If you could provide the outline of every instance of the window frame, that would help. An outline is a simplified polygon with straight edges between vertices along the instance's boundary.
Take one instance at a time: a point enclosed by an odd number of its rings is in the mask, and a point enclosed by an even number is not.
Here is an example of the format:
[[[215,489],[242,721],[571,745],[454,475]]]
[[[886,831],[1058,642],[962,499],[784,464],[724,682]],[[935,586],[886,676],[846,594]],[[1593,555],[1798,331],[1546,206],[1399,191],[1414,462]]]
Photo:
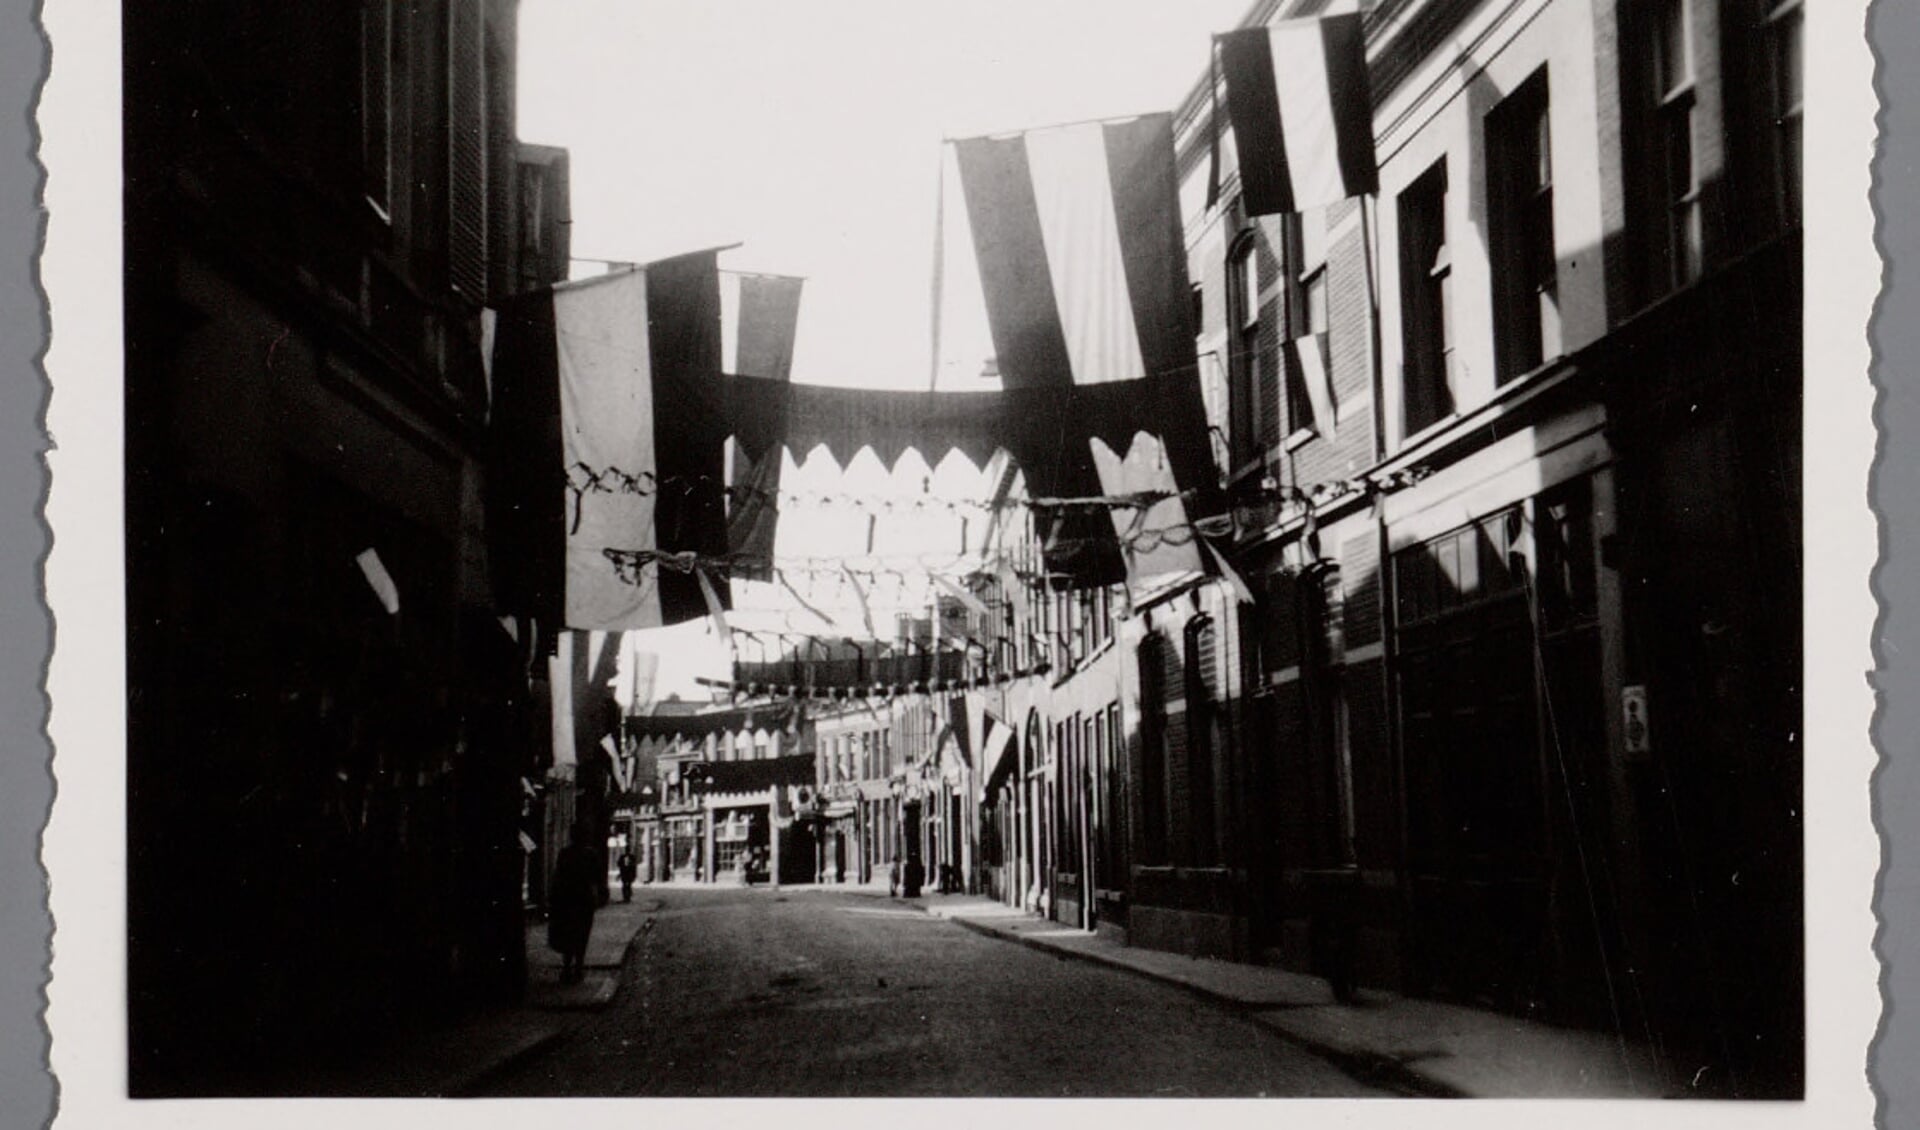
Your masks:
[[[1483,126],[1488,178],[1489,248],[1492,257],[1493,319],[1497,384],[1506,384],[1563,353],[1557,270],[1557,245],[1554,238],[1554,189],[1550,71],[1542,64],[1486,115]]]
[[[1447,159],[1442,156],[1415,178],[1397,196],[1401,270],[1401,378],[1402,442],[1444,422],[1458,412],[1451,378],[1456,344],[1452,323],[1450,227],[1447,216],[1450,188]],[[1416,377],[1425,384],[1432,401],[1426,412],[1416,419],[1414,393]]]
[[[1259,290],[1258,243],[1252,228],[1240,232],[1229,244],[1226,260],[1226,292],[1229,456],[1234,475],[1261,460],[1259,373],[1260,294]]]
[[[1639,77],[1642,168],[1638,177],[1647,196],[1639,241],[1645,260],[1642,276],[1647,292],[1643,298],[1652,300],[1691,285],[1704,271],[1704,224],[1698,159],[1693,137],[1696,86],[1695,37],[1690,0],[1650,0],[1640,8],[1636,46],[1643,72]]]

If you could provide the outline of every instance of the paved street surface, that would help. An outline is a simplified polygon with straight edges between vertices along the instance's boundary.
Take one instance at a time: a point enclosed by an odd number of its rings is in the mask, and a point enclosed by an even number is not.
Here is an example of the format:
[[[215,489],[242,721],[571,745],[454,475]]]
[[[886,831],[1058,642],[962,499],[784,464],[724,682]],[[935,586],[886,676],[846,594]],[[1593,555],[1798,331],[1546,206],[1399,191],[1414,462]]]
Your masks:
[[[1334,1096],[1379,1094],[1250,1020],[1161,983],[977,934],[884,896],[804,889],[699,891],[651,888],[647,896],[662,903],[635,941],[611,1007],[584,1017],[565,1040],[487,1080],[483,1093],[495,1095],[668,1096]]]

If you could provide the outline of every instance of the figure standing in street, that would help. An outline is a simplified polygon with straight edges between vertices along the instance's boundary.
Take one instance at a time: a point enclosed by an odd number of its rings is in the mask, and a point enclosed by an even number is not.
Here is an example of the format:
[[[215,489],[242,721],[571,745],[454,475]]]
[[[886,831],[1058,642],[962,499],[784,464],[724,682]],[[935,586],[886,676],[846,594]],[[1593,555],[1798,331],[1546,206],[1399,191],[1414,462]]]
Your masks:
[[[618,862],[618,872],[622,888],[623,902],[630,903],[634,884],[637,874],[637,863],[631,849],[623,850]]]
[[[549,893],[548,943],[550,947],[560,953],[563,961],[561,979],[564,984],[578,982],[584,975],[584,955],[597,901],[595,866],[592,853],[587,849],[585,826],[577,821],[571,829],[570,843],[557,856]]]

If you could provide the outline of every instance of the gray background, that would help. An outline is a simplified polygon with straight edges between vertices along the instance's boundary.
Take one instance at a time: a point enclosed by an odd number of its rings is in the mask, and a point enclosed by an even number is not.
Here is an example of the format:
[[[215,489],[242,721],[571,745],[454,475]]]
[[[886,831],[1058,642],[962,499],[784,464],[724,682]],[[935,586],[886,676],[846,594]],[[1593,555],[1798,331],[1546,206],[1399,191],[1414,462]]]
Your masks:
[[[44,382],[35,367],[45,339],[45,315],[32,270],[40,229],[30,109],[48,54],[34,21],[35,0],[0,0],[0,1128],[44,1126],[53,1109],[54,1087],[45,1070],[46,1038],[38,1018],[48,953],[44,876],[38,864],[38,839],[51,795],[41,671],[51,639],[51,621],[40,601],[37,568],[48,542],[37,511],[45,485]],[[1883,981],[1893,1000],[1872,1058],[1884,1128],[1920,1127],[1920,881],[1920,768],[1914,756],[1920,733],[1920,395],[1911,374],[1920,369],[1920,191],[1920,64],[1920,5],[1910,0],[1877,0],[1869,24],[1881,61],[1878,85],[1886,105],[1874,200],[1881,214],[1880,240],[1891,262],[1875,328],[1876,378],[1883,388],[1879,419],[1886,432],[1872,496],[1882,515],[1887,562],[1877,573],[1876,589],[1892,606],[1876,636],[1881,706],[1875,734],[1887,756],[1876,783],[1889,867],[1883,875],[1881,953],[1890,963]]]
[[[45,484],[43,415],[46,387],[35,365],[45,343],[45,312],[31,269],[40,229],[37,195],[42,177],[34,160],[30,105],[47,61],[46,45],[32,19],[34,0],[0,0],[0,1128],[35,1127],[49,1121],[55,1088],[45,1069],[46,1037],[38,1016],[48,954],[44,875],[37,862],[39,836],[51,794],[41,678],[52,625],[38,594],[37,565],[48,543],[37,509]]]
[[[1920,398],[1914,376],[1920,365],[1920,205],[1920,64],[1920,6],[1909,0],[1877,0],[1868,23],[1880,65],[1877,86],[1883,99],[1881,147],[1876,161],[1873,199],[1880,216],[1878,239],[1889,264],[1874,326],[1875,379],[1882,392],[1878,418],[1883,434],[1871,497],[1881,516],[1884,557],[1874,580],[1884,608],[1875,638],[1880,704],[1874,735],[1884,758],[1877,776],[1876,812],[1883,832],[1883,871],[1877,905],[1883,920],[1877,946],[1887,965],[1881,980],[1889,1002],[1870,1062],[1881,1101],[1880,1124],[1891,1129],[1920,1125],[1920,901],[1914,869],[1920,866],[1920,768],[1915,758],[1920,732]]]

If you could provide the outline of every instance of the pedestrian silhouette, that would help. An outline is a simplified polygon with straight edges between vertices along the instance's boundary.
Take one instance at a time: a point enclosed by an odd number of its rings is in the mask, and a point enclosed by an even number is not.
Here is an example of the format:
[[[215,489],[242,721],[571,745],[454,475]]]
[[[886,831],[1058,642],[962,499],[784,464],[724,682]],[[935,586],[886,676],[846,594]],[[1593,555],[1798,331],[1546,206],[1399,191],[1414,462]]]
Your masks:
[[[596,887],[595,863],[586,843],[587,833],[583,824],[575,823],[572,828],[569,845],[561,851],[556,859],[549,897],[548,944],[562,956],[562,983],[577,983],[584,975],[584,955],[598,898]]]
[[[618,863],[618,872],[622,888],[623,902],[631,903],[632,890],[637,874],[637,863],[630,849],[624,850],[619,858]]]

